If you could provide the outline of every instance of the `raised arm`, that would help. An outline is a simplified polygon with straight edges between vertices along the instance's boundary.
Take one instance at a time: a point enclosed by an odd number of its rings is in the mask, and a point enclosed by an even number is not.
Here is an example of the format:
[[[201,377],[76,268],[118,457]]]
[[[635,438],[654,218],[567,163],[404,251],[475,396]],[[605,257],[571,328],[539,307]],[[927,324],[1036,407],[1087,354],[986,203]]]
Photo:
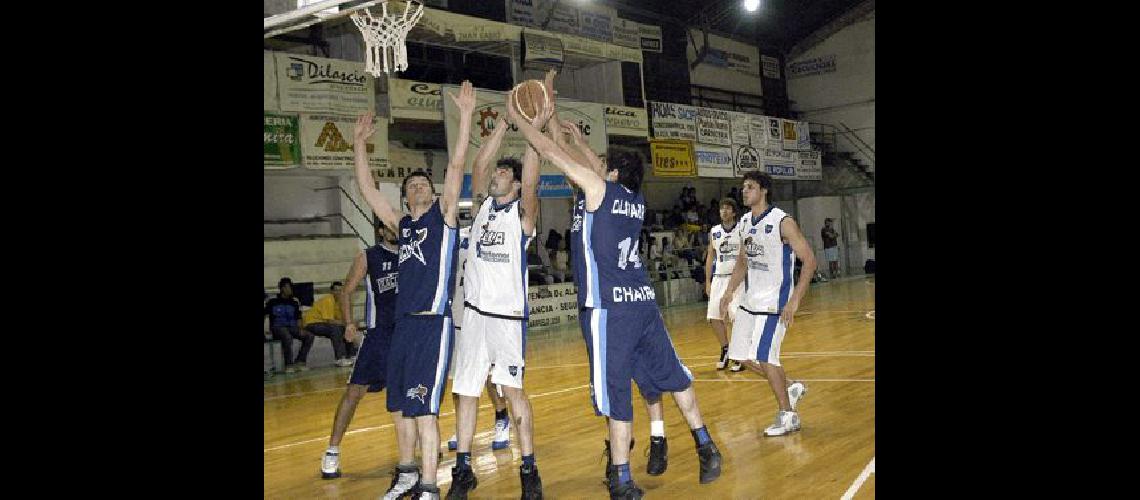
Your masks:
[[[521,192],[522,224],[524,234],[529,235],[534,231],[539,211],[538,185],[539,181],[539,163],[537,151],[532,147],[528,146],[523,158],[522,167]]]
[[[363,114],[357,120],[354,131],[354,164],[355,176],[358,188],[367,203],[384,224],[391,228],[399,227],[400,214],[393,209],[377,188],[368,165],[367,139],[374,133],[373,119],[375,114],[371,111]]]
[[[810,285],[811,279],[816,269],[816,261],[813,253],[797,224],[791,217],[784,217],[780,223],[780,229],[783,241],[790,245],[795,255],[799,257],[803,264],[801,269],[799,282],[795,286],[793,293],[781,313],[781,321],[790,327],[793,321],[795,313],[802,299]]]
[[[444,186],[441,201],[441,208],[443,212],[444,222],[451,227],[457,227],[457,204],[462,185],[463,174],[465,169],[465,159],[470,139],[470,132],[472,115],[476,102],[475,91],[470,81],[465,80],[461,86],[458,98],[449,91],[447,93],[459,110],[460,116],[459,132],[454,147],[454,153],[450,159],[445,176]]]
[[[508,128],[505,116],[501,116],[496,122],[491,136],[485,141],[474,159],[472,167],[472,182],[471,186],[473,207],[477,209],[488,195],[488,190],[491,168],[496,159],[503,138]]]
[[[357,331],[357,327],[352,315],[352,309],[351,298],[360,281],[364,278],[367,266],[364,251],[357,254],[351,266],[345,281],[345,286],[341,289],[340,294],[339,301],[343,318],[345,322],[345,339],[350,342],[354,341]]]
[[[533,125],[522,118],[513,106],[508,106],[508,115],[512,121],[534,149],[542,156],[548,159],[572,181],[583,189],[587,203],[586,208],[592,212],[600,206],[605,194],[605,181],[591,169],[572,157],[565,151],[557,146],[554,141],[544,135]],[[553,114],[553,103],[548,101],[539,116],[534,117],[539,124]]]
[[[574,146],[578,151],[580,155],[586,159],[587,165],[599,175],[604,178],[606,174],[605,167],[598,155],[589,145],[582,131],[576,124],[568,122],[561,122],[568,133],[574,137]]]

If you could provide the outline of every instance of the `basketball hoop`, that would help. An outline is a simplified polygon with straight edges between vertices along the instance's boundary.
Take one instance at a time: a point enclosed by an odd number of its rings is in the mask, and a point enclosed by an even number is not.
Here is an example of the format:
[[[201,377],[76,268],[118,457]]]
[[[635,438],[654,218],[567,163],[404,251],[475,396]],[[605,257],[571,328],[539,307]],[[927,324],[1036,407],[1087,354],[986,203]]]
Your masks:
[[[403,71],[408,67],[405,41],[408,33],[423,14],[423,4],[416,0],[408,0],[404,5],[404,11],[400,14],[395,13],[395,8],[391,14],[387,8],[388,1],[381,2],[382,14],[375,18],[367,8],[352,12],[351,18],[360,30],[366,44],[366,71],[376,77],[380,77],[382,72],[386,74],[392,71]]]

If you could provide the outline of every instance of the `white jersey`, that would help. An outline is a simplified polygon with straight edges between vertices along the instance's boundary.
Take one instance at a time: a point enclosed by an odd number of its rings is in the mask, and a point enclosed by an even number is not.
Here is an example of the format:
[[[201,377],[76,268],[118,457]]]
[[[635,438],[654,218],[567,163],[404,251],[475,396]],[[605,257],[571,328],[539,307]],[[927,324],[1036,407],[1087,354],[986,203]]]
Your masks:
[[[740,306],[750,313],[779,314],[787,302],[792,290],[795,256],[790,245],[783,242],[779,224],[788,215],[778,207],[770,206],[767,211],[754,217],[751,211],[747,212],[737,224],[737,233],[741,239],[748,267],[745,282],[745,291]]]
[[[716,225],[710,231],[710,248],[714,253],[712,276],[726,276],[731,275],[734,270],[738,255],[741,239],[739,234],[736,230],[735,226],[730,230],[725,230],[722,225]]]
[[[460,249],[456,257],[456,273],[459,278],[456,283],[451,306],[452,310],[453,325],[457,328],[461,328],[462,320],[464,313],[464,280],[465,276],[464,271],[467,260],[467,250],[469,243],[470,227],[464,227],[459,230]]]
[[[465,306],[485,315],[522,319],[528,316],[526,301],[528,281],[525,249],[534,236],[534,232],[530,235],[523,235],[520,200],[518,199],[501,206],[495,204],[493,196],[484,200],[472,224],[467,253],[467,262],[464,274],[464,290]]]

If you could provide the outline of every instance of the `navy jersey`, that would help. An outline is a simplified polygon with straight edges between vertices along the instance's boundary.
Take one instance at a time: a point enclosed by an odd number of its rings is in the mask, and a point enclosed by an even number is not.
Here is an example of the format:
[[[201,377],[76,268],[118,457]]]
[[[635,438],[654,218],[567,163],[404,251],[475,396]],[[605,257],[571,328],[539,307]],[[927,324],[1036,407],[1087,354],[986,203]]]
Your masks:
[[[380,327],[391,327],[395,322],[395,306],[399,275],[398,254],[378,244],[365,250],[367,275],[367,298],[365,306],[365,320],[368,330]]]
[[[454,263],[458,245],[457,228],[448,227],[444,221],[438,198],[420,219],[413,221],[410,215],[405,215],[399,222],[399,241],[400,245],[399,262],[399,280],[405,288],[396,295],[396,316],[402,316],[413,313],[424,312],[450,316],[449,302],[454,274]]]
[[[269,300],[265,307],[265,314],[270,315],[270,327],[273,328],[285,326],[296,326],[298,321],[301,317],[300,305],[296,297],[283,298],[280,294],[276,297]]]
[[[638,255],[638,242],[645,212],[644,197],[614,182],[607,182],[604,198],[598,210],[590,212],[585,209],[586,199],[579,193],[574,209],[574,217],[571,228],[572,257],[580,307],[605,308],[636,306],[656,306],[655,295],[645,268]]]

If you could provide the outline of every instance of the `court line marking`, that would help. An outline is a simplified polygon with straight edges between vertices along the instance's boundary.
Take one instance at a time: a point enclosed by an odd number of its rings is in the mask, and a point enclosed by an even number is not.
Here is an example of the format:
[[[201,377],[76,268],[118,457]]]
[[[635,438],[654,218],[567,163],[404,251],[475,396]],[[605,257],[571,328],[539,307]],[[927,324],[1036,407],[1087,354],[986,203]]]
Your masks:
[[[875,382],[875,379],[806,379],[796,378],[795,381],[810,382]],[[755,379],[748,378],[750,379],[693,379],[694,382],[761,382],[766,383],[769,381],[763,378]]]
[[[298,441],[264,449],[263,454],[268,452],[314,442],[327,441],[330,436],[326,436]],[[589,387],[589,384],[577,386],[538,394],[529,395],[530,399],[558,394]],[[392,427],[394,423],[389,423],[378,426],[369,427],[348,431],[344,434],[348,435],[378,430]],[[454,415],[454,411],[439,414],[439,417]],[[491,408],[491,404],[479,405],[479,409]]]
[[[805,351],[803,352],[786,352],[781,355],[787,358],[812,357],[875,357],[875,351]],[[344,390],[344,386],[331,388],[315,390],[301,393],[278,395],[263,398],[263,402],[295,397],[298,397],[327,392],[338,391]],[[587,363],[574,364],[552,365],[528,367],[529,370],[550,369],[578,367],[585,367],[590,365]],[[719,356],[711,355],[704,355],[700,356],[694,356],[682,357],[683,360],[688,359],[715,359]],[[693,367],[700,366],[705,366],[708,364],[692,364]]]
[[[841,500],[851,500],[856,492],[860,489],[863,484],[869,477],[869,476],[875,472],[875,459],[874,456],[841,498]]]

